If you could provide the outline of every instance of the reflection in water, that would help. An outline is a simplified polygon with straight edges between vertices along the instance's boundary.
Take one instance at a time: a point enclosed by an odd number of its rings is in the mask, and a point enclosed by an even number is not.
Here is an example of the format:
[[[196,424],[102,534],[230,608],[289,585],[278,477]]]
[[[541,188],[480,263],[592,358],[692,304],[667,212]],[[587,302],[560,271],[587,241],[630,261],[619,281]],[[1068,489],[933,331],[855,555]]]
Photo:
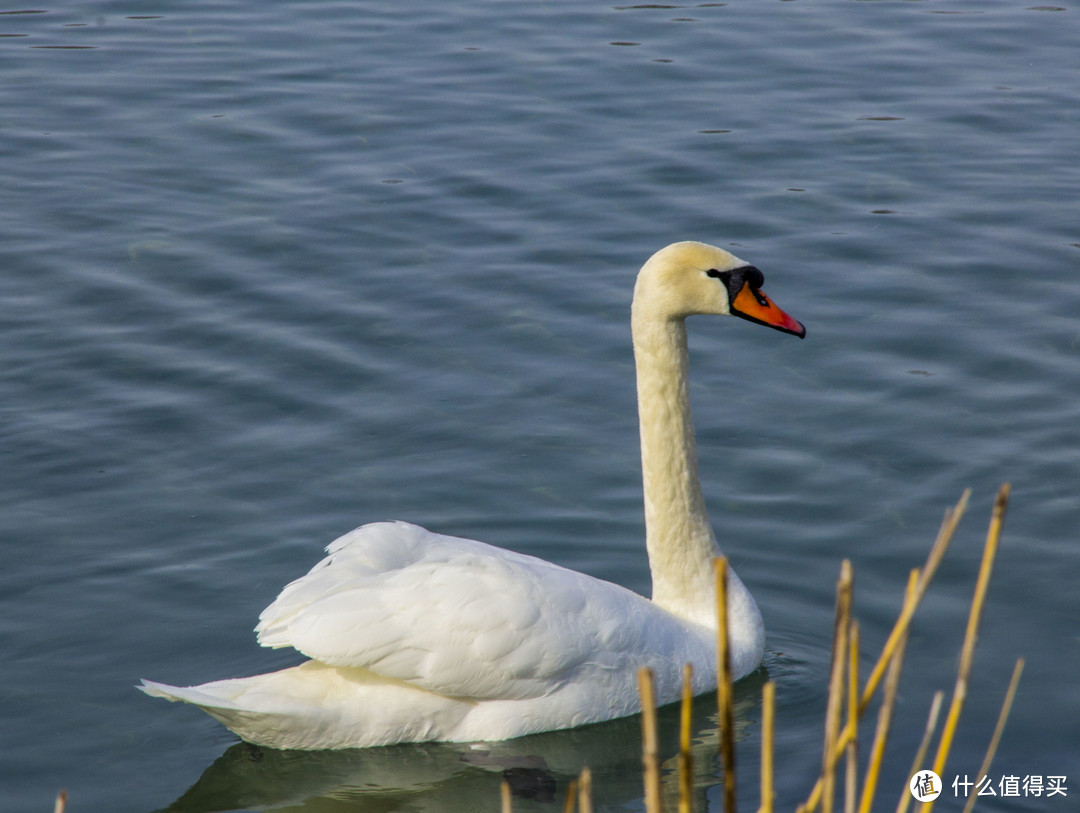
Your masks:
[[[170,813],[204,813],[242,809],[325,811],[461,811],[498,809],[500,781],[507,780],[513,790],[515,811],[550,810],[553,802],[561,803],[569,783],[586,765],[592,772],[596,807],[629,803],[641,798],[640,718],[635,716],[577,729],[551,732],[498,743],[431,743],[338,751],[278,751],[240,743],[231,747],[206,769],[198,781],[166,810]],[[695,701],[693,744],[697,809],[706,810],[705,791],[718,781],[716,761],[718,735],[714,696],[706,693]],[[677,796],[676,758],[679,720],[678,705],[671,705],[659,712],[665,798],[673,801]],[[736,722],[738,740],[755,726],[764,672],[760,670],[736,686]]]

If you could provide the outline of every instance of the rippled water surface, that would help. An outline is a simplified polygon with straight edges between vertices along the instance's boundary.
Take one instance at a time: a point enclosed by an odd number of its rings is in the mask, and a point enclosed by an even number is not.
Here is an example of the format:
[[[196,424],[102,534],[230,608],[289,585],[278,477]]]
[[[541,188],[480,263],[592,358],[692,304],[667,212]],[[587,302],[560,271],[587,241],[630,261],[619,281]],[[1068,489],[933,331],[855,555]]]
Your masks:
[[[756,809],[761,681],[778,681],[778,804],[793,810],[818,771],[835,576],[844,557],[853,560],[863,647],[873,654],[887,637],[909,569],[922,563],[946,507],[972,487],[971,508],[914,626],[884,778],[881,809],[892,809],[903,790],[934,690],[951,688],[993,493],[1006,480],[1014,490],[965,710],[946,777],[977,772],[1016,657],[1028,664],[991,776],[1068,775],[1068,798],[997,798],[995,810],[1065,812],[1080,794],[1078,598],[1080,493],[1080,7],[972,0],[605,5],[591,2],[126,2],[0,10],[0,607],[0,808],[45,811],[63,786],[74,810],[494,810],[508,765],[527,777],[514,809],[557,810],[569,778],[592,765],[598,810],[642,809],[636,719],[475,749],[421,745],[329,755],[252,751],[199,711],[151,700],[132,688],[141,677],[188,684],[293,665],[298,655],[258,648],[251,630],[259,611],[335,537],[364,522],[395,517],[548,558],[647,593],[628,306],[636,268],[656,249],[678,238],[713,241],[764,269],[772,298],[809,327],[805,342],[734,320],[692,320],[692,394],[705,492],[717,533],[763,610],[770,635],[765,669],[738,687],[742,806]],[[712,719],[703,705],[697,718],[699,809],[720,810]]]

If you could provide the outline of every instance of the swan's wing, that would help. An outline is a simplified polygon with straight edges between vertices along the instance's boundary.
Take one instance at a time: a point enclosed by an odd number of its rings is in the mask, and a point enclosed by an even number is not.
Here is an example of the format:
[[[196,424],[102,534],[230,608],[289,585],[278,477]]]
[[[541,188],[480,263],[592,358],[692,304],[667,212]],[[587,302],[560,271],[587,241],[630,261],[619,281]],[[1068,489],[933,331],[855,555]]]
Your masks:
[[[642,616],[650,615],[651,604],[628,590],[536,559],[476,542],[435,534],[405,522],[367,524],[329,545],[328,556],[303,577],[289,584],[262,614],[256,630],[262,646],[295,648],[312,659],[336,666],[362,668],[442,694],[475,699],[515,699],[546,694],[573,677],[584,665],[613,666],[634,648]]]

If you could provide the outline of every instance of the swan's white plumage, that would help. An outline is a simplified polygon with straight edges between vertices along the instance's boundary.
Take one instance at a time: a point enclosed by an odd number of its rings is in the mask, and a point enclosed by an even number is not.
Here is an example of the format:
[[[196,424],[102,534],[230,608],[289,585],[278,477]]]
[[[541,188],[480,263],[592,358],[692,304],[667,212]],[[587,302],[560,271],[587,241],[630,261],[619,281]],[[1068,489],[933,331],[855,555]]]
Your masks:
[[[361,747],[403,741],[500,739],[623,716],[639,710],[635,671],[641,666],[652,666],[663,698],[678,692],[682,663],[694,663],[698,691],[715,685],[715,632],[689,624],[628,589],[538,559],[473,541],[436,534],[402,521],[366,525],[330,544],[326,558],[288,587],[260,616],[259,641],[266,646],[293,647],[313,660],[275,673],[181,688],[144,681],[148,694],[198,705],[248,741],[283,748]],[[735,663],[740,675],[755,668],[755,661]]]
[[[739,279],[747,264],[720,249],[698,243],[678,243],[661,250],[646,263],[638,277],[632,318],[637,369],[648,548],[654,588],[652,601],[619,586],[529,556],[395,522],[368,524],[331,543],[326,557],[307,574],[289,584],[262,614],[256,630],[262,646],[294,648],[312,660],[277,672],[183,688],[147,681],[140,687],[150,695],[196,704],[248,741],[279,748],[343,748],[429,740],[495,740],[615,718],[640,710],[635,674],[642,665],[654,668],[659,701],[670,702],[679,695],[683,663],[694,665],[694,690],[701,692],[716,686],[714,593],[711,584],[711,559],[719,553],[700,492],[687,391],[686,316],[694,313],[735,314],[729,271]],[[729,570],[729,619],[734,677],[743,677],[761,663],[765,634],[756,604],[737,576]],[[755,307],[751,319],[802,336],[802,327],[771,305]]]
[[[405,522],[369,524],[337,540],[326,549],[329,555],[306,575],[290,584],[262,614],[257,630],[262,645],[294,648],[312,659],[332,666],[357,667],[436,693],[477,700],[533,698],[543,696],[587,669],[617,666],[628,656],[641,654],[637,639],[642,629],[626,622],[655,610],[650,602],[629,590],[537,559],[469,540],[439,535]],[[676,634],[677,619],[663,614],[654,625],[658,634]]]

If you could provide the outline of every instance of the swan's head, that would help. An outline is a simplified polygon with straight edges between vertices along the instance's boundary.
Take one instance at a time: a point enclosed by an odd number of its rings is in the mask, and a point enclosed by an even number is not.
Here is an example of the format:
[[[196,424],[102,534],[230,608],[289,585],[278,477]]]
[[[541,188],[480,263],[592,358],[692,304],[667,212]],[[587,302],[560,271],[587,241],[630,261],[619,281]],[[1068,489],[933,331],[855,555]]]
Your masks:
[[[773,304],[761,290],[765,278],[759,269],[719,248],[699,242],[678,242],[665,247],[652,256],[640,270],[634,293],[634,314],[660,320],[678,319],[697,314],[733,315],[801,337],[806,333],[804,326]]]

